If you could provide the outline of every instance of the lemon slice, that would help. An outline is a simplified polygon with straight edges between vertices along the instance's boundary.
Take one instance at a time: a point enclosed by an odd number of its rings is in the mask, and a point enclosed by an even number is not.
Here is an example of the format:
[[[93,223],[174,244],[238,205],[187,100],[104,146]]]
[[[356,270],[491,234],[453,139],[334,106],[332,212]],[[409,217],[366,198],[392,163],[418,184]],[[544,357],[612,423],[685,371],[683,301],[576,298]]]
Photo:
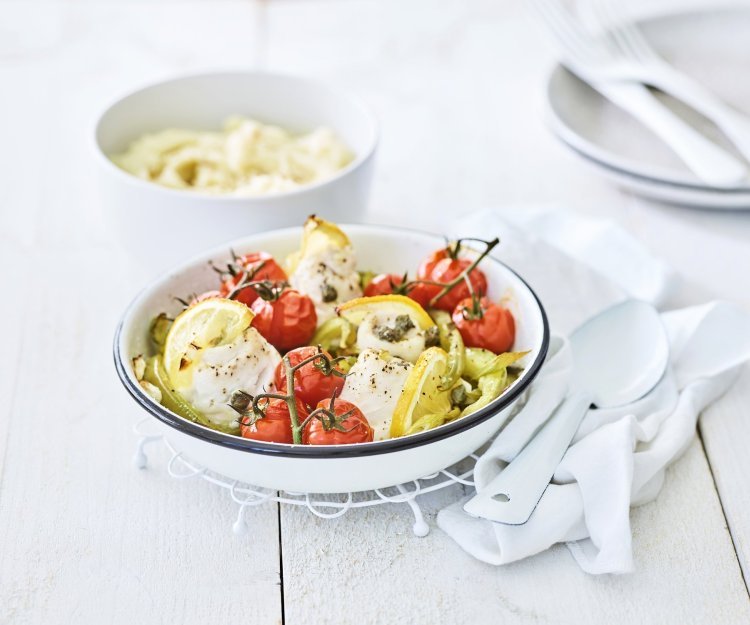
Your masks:
[[[389,294],[369,297],[356,298],[342,304],[337,307],[338,314],[355,325],[360,325],[365,318],[372,314],[378,314],[407,315],[416,323],[420,330],[427,330],[436,324],[422,306],[412,299],[402,295]]]
[[[300,250],[290,255],[286,261],[288,273],[293,273],[301,258],[313,255],[319,255],[321,251],[332,249],[342,249],[351,245],[350,239],[337,225],[312,215],[306,221],[303,228],[302,242]]]
[[[389,435],[393,438],[403,436],[408,433],[414,424],[427,415],[447,415],[451,412],[450,389],[440,390],[441,378],[445,373],[448,367],[448,354],[442,349],[438,347],[431,347],[424,351],[419,357],[408,376],[393,413]]]
[[[164,368],[169,379],[176,390],[190,385],[193,367],[199,358],[201,349],[232,343],[235,339],[251,325],[255,313],[242,303],[227,299],[216,298],[206,300],[185,310],[176,318],[167,335],[164,347]]]

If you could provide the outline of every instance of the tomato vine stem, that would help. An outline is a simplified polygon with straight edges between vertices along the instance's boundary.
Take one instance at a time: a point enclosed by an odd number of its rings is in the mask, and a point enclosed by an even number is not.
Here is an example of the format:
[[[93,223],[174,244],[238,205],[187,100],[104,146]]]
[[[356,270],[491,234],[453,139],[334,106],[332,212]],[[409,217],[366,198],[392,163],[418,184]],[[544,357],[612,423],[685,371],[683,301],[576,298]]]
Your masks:
[[[335,415],[333,403],[336,397],[335,392],[331,399],[331,404],[329,408],[316,408],[301,423],[299,413],[297,409],[296,396],[294,385],[294,374],[305,365],[316,362],[320,362],[325,375],[346,375],[336,370],[334,365],[337,359],[332,359],[321,350],[314,355],[304,359],[295,365],[291,364],[288,355],[283,356],[282,361],[286,376],[286,394],[278,393],[259,393],[252,399],[252,413],[256,419],[264,417],[264,408],[258,403],[263,400],[278,399],[286,402],[289,412],[294,444],[302,444],[302,433],[312,419],[317,418],[323,423],[324,429],[336,428],[344,431],[339,424],[355,412],[351,410],[340,416]]]
[[[449,282],[445,283],[429,280],[418,279],[410,282],[404,286],[408,292],[420,284],[442,287],[440,291],[430,299],[429,306],[434,307],[437,301],[447,294],[460,283],[465,280],[469,283],[470,293],[472,288],[470,282],[469,275],[479,264],[501,241],[496,237],[489,241],[480,239],[468,238],[459,239],[455,244],[455,248],[449,244],[446,249],[455,250],[456,255],[463,241],[473,241],[483,243],[485,248],[472,263],[455,278]]]
[[[283,363],[285,368],[287,379],[287,395],[285,400],[288,406],[292,428],[293,442],[296,444],[302,444],[302,428],[300,425],[295,398],[294,383],[294,374],[297,369],[291,365],[288,355],[283,356]]]

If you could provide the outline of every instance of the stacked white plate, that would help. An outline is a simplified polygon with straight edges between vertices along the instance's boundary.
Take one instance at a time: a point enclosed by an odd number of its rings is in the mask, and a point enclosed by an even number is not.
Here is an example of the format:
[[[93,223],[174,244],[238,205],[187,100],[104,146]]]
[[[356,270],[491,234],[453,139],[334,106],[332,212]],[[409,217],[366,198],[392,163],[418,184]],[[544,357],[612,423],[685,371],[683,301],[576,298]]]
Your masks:
[[[733,188],[715,188],[701,181],[650,131],[558,64],[551,73],[547,87],[549,117],[553,131],[562,142],[600,173],[620,186],[644,196],[672,203],[718,209],[750,209],[750,178]],[[726,102],[741,111],[750,114],[750,9],[727,9],[717,12],[663,16],[638,23],[643,33],[655,49],[678,69],[699,81]],[[742,158],[732,145],[712,123],[668,96],[657,94],[660,100],[701,132],[737,157]]]

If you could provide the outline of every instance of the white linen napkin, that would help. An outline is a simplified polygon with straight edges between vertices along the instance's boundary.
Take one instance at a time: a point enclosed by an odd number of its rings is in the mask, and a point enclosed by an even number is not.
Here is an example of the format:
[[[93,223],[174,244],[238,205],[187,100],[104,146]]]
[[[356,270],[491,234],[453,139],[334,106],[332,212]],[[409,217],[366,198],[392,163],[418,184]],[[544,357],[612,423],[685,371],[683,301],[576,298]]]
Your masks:
[[[623,573],[633,570],[629,508],[653,500],[662,486],[665,469],[690,445],[699,413],[729,388],[750,355],[750,317],[733,304],[717,302],[661,314],[671,346],[670,368],[666,376],[650,394],[629,406],[613,409],[593,409],[588,412],[535,512],[524,526],[510,526],[471,517],[462,510],[464,499],[439,512],[437,525],[473,556],[491,564],[504,564],[533,555],[565,541],[582,569],[590,573]],[[550,296],[545,305],[566,306],[565,294],[569,300],[590,296],[600,307],[627,294],[659,302],[674,284],[674,274],[628,234],[609,222],[592,223],[566,210],[533,209],[526,212],[483,211],[455,225],[461,235],[479,232],[500,233],[509,254],[531,268],[536,262],[568,263],[565,272],[575,283],[560,282],[558,273],[537,269],[532,272],[540,281],[530,286]],[[554,336],[546,364],[532,386],[524,409],[501,431],[475,468],[475,483],[481,491],[523,447],[565,396],[570,370],[570,349],[564,337]],[[590,270],[590,288],[582,281],[579,262],[549,254],[549,244],[560,250],[573,250],[578,260],[618,280],[622,289],[611,289],[602,300],[602,278]],[[580,312],[577,320],[548,309],[551,318],[564,318],[567,332],[597,309]],[[537,234],[536,238],[523,232],[528,226]],[[621,266],[639,269],[620,274]],[[517,256],[523,249],[534,258]],[[576,236],[580,231],[582,244],[579,248]],[[608,257],[602,266],[601,253]],[[552,281],[544,281],[551,272]]]
[[[503,247],[509,242],[524,245],[533,242],[543,242],[605,277],[626,292],[629,296],[659,305],[673,292],[678,283],[676,273],[662,261],[654,256],[641,244],[616,224],[608,220],[585,217],[567,209],[545,206],[531,206],[505,210],[487,209],[462,218],[449,232],[458,231],[458,236],[477,236],[477,232],[491,232],[500,236]]]

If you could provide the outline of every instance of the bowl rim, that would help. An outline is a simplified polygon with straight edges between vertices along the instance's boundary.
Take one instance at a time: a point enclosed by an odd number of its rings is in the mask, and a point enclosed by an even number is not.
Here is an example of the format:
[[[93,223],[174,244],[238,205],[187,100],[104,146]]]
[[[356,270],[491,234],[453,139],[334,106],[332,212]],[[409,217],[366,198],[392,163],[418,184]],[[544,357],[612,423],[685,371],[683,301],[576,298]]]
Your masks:
[[[250,70],[228,70],[193,72],[175,75],[165,79],[152,81],[129,90],[111,100],[96,117],[91,134],[93,150],[102,166],[122,181],[148,190],[182,199],[191,198],[196,201],[207,200],[239,205],[256,204],[260,205],[273,201],[301,195],[308,192],[326,187],[334,183],[359,169],[373,157],[379,144],[380,131],[377,119],[370,109],[360,97],[337,85],[320,79],[288,73]],[[220,76],[245,78],[262,77],[294,81],[331,92],[335,97],[348,102],[360,111],[368,121],[370,134],[367,148],[362,153],[355,153],[354,159],[345,167],[337,171],[333,176],[289,190],[250,196],[214,194],[199,190],[176,189],[140,178],[118,167],[104,151],[99,140],[99,131],[106,116],[117,106],[126,100],[143,92],[159,88],[172,83]]]
[[[542,337],[539,351],[534,360],[526,369],[526,375],[497,398],[476,412],[434,429],[398,438],[355,444],[315,446],[264,442],[224,433],[190,421],[173,413],[147,395],[140,386],[131,379],[126,369],[128,358],[121,352],[120,345],[124,325],[134,307],[148,289],[148,286],[136,295],[126,309],[116,328],[114,337],[113,354],[115,368],[121,383],[136,402],[153,417],[180,432],[210,443],[235,450],[270,456],[300,458],[347,458],[388,453],[410,449],[451,437],[480,424],[512,404],[517,397],[533,382],[544,362],[549,347],[550,337],[549,323],[544,307],[533,289],[518,273],[496,257],[489,255],[488,259],[500,265],[508,271],[529,291],[539,310],[542,326]],[[438,241],[444,241],[443,237],[423,230],[383,225],[361,224],[340,224],[343,229],[353,226],[362,229],[374,228],[405,232],[433,237]],[[211,251],[207,251],[164,273],[153,282],[158,282],[191,267]],[[259,236],[301,230],[300,225],[290,228],[276,229],[250,236]]]

